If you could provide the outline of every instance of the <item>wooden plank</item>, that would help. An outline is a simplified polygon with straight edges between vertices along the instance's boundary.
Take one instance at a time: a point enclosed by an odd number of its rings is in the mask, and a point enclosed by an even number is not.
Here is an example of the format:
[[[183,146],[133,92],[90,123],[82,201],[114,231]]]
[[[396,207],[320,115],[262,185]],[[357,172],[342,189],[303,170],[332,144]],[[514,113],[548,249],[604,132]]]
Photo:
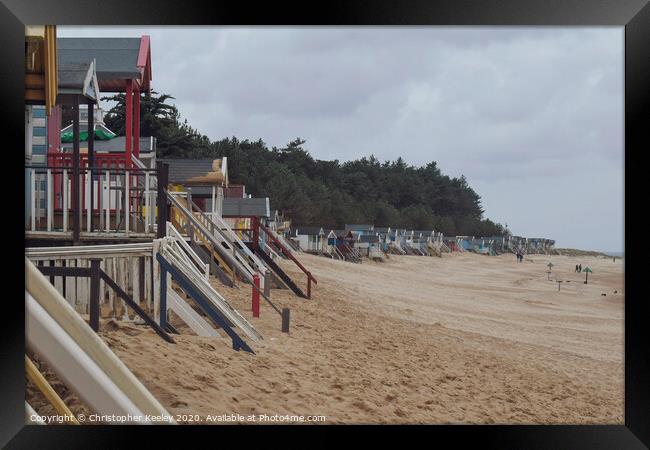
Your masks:
[[[115,279],[116,269],[116,264],[114,256],[107,261],[108,270],[107,274],[111,279]],[[111,317],[116,317],[115,300],[115,294],[113,290],[109,288],[109,303],[111,311]]]
[[[103,191],[104,184],[102,172],[98,170],[97,173],[98,178],[97,185],[98,183],[97,190],[97,197],[98,201],[97,208],[99,220],[99,224],[98,231],[104,230],[104,215],[103,211],[104,205],[104,189]]]
[[[64,297],[68,303],[69,304],[74,308],[74,304],[72,298],[72,286],[73,278],[75,277],[68,277],[65,282]],[[66,267],[71,267],[72,263],[72,260],[65,260],[64,262]]]
[[[25,88],[35,90],[44,90],[45,86],[45,78],[43,74],[37,73],[25,73]]]
[[[86,314],[88,311],[89,295],[89,291],[88,278],[84,277],[80,277],[77,282],[78,284],[78,301],[77,303],[79,313]],[[88,267],[88,259],[78,259],[78,267]]]
[[[199,270],[203,271],[207,279],[209,279],[209,265],[206,265],[185,240],[181,234],[175,229],[171,222],[167,222],[167,236],[174,237],[179,244],[185,251]]]
[[[69,183],[67,173],[67,169],[63,169],[63,227],[63,231],[66,232],[68,231],[68,211],[69,207],[68,190]]]
[[[52,176],[51,169],[47,168],[46,185],[47,192],[46,190],[47,206],[47,231],[52,231],[52,222],[53,216],[52,214],[53,210],[53,198],[54,196],[52,182]]]
[[[145,171],[145,232],[149,232],[151,227],[150,218],[151,218],[150,191],[150,173]]]
[[[150,313],[154,312],[153,311],[153,299],[151,291],[152,291],[151,268],[152,270],[152,259],[149,257],[145,257],[145,265],[144,269],[145,271],[144,275],[145,279],[145,301]]]
[[[131,268],[131,277],[132,293],[133,291],[132,297],[135,302],[139,304],[141,299],[140,296],[140,281],[139,277],[140,273],[139,268],[139,258],[130,258]]]
[[[122,206],[122,198],[121,191],[118,189],[121,188],[120,176],[116,174],[115,186],[117,189],[115,192],[115,230],[119,230],[119,224],[121,220],[121,216],[122,214],[121,210]]]
[[[129,295],[133,295],[129,289],[129,270],[130,268],[128,264],[128,257],[120,258],[121,262],[122,270],[122,283],[124,287],[123,290],[129,294]],[[122,298],[123,314],[123,318],[129,320],[128,310],[126,302]]]
[[[91,189],[92,177],[89,170],[84,178],[86,182],[84,188],[85,186],[86,195],[85,197],[87,202],[86,213],[87,214],[86,221],[86,228],[88,232],[92,232],[91,225],[92,212],[91,207],[92,202],[91,195]]]
[[[110,198],[110,173],[108,170],[105,173],[104,188],[105,201],[103,203],[105,210],[105,231],[108,232],[110,231],[110,209],[111,205]]]
[[[25,101],[38,102],[44,102],[45,100],[45,96],[44,89],[25,89]]]
[[[31,229],[33,231],[35,231],[36,209],[36,193],[37,185],[36,174],[35,169],[31,169],[31,183],[30,201]]]
[[[54,285],[58,292],[62,295],[63,295],[63,277],[58,276],[54,278],[55,282]],[[54,266],[57,267],[61,267],[62,265],[62,260],[58,259],[54,261]]]
[[[107,286],[101,277],[100,278],[100,289],[99,287],[100,295],[100,319],[101,317],[101,305],[105,304],[107,300],[106,293]],[[106,267],[105,258],[103,258],[100,262],[100,270],[105,271]]]
[[[156,255],[160,249],[160,244],[161,240],[157,239],[153,241],[152,263],[153,262],[152,269],[153,285],[152,290],[153,288],[153,302],[154,320],[156,323],[160,323],[160,313],[159,309],[160,299],[160,294],[159,290],[160,282],[160,267]]]
[[[123,276],[123,268],[122,264],[123,262],[122,258],[114,257],[115,265],[115,273],[113,279],[116,284],[121,288],[124,289]],[[124,301],[120,298],[115,307],[116,316],[119,317],[119,311],[123,312],[124,306]]]
[[[66,284],[70,283],[70,303],[76,310],[77,302],[77,277],[71,277],[66,280]],[[77,259],[72,260],[68,261],[69,267],[77,267]]]
[[[125,169],[125,232],[128,234],[130,231],[130,180],[129,171]]]
[[[167,302],[169,309],[172,309],[198,336],[209,337],[221,337],[217,331],[182,298],[168,284],[167,297]]]
[[[192,283],[193,287],[203,294],[208,301],[229,321],[238,327],[250,338],[255,342],[262,340],[262,336],[225,298],[214,289],[211,285],[193,266],[185,264],[174,255],[175,254],[168,249],[174,245],[174,240],[163,240],[160,245],[161,249],[160,253],[169,263],[173,267],[185,276],[188,282]]]

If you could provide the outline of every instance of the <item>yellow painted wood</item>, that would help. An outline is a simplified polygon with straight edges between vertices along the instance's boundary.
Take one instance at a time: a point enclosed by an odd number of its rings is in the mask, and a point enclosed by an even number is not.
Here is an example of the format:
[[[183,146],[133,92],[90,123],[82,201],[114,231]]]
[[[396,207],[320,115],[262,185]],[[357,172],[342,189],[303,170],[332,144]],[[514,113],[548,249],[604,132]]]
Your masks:
[[[45,57],[44,72],[45,80],[44,93],[46,108],[46,112],[49,117],[51,110],[55,105],[58,92],[58,80],[57,57],[56,34],[56,25],[45,25],[44,48]]]
[[[71,418],[69,423],[76,425],[79,425],[79,423],[74,415],[54,390],[27,355],[25,355],[26,372],[28,377],[37,387],[52,405],[58,413]]]

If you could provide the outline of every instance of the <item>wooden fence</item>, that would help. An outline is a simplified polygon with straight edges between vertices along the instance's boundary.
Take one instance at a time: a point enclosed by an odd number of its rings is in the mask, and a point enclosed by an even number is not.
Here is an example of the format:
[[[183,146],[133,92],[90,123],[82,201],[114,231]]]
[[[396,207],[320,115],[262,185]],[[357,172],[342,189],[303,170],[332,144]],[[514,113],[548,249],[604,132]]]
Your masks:
[[[153,259],[153,243],[149,243],[85,246],[30,248],[25,248],[25,256],[37,266],[91,268],[91,259],[97,258],[101,259],[100,268],[125,292],[142,305],[143,309],[153,313],[154,297],[158,294],[154,288]],[[89,314],[90,280],[86,278],[59,276],[50,276],[50,281],[56,289],[76,311],[82,314]],[[110,317],[131,318],[125,304],[105,282],[100,280],[100,305]]]

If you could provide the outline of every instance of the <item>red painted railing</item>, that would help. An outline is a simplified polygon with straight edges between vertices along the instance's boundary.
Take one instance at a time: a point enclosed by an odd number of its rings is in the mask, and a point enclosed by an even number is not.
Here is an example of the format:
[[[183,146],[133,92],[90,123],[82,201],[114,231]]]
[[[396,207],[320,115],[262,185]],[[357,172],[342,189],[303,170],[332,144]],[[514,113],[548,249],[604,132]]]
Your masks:
[[[295,263],[307,276],[307,297],[311,299],[311,284],[312,280],[317,285],[317,280],[313,276],[295,257],[291,251],[285,247],[283,243],[277,239],[271,231],[264,225],[260,223],[259,228],[267,235],[269,239],[277,245],[285,255]]]

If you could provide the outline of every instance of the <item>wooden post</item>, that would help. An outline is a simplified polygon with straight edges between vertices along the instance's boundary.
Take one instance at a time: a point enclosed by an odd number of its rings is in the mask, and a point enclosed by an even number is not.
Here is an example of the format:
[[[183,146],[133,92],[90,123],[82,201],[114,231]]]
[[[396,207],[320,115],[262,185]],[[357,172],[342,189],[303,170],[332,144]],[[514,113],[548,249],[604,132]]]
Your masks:
[[[192,190],[191,188],[187,188],[187,198],[186,196],[187,203],[187,207],[190,214],[191,217],[192,215],[193,210],[192,205]],[[185,227],[185,231],[187,235],[191,237],[191,232],[192,224],[191,220],[188,220]]]
[[[125,101],[125,120],[126,118],[125,129],[125,168],[131,167],[132,161],[131,155],[132,155],[133,120],[133,81],[130,79],[126,80]]]
[[[130,199],[131,201],[130,194],[130,177],[129,170],[125,168],[125,176],[124,174],[125,182],[125,192],[124,196],[125,200],[125,214],[124,212],[125,218],[125,233],[129,235],[130,229]]]
[[[94,168],[95,166],[94,141],[94,103],[89,99],[88,102],[88,124],[87,128],[88,132],[88,175],[90,179],[90,197],[89,201],[90,209],[89,207],[90,219],[90,231],[94,230],[93,214],[94,206],[94,186],[93,184],[95,172]]]
[[[145,257],[137,257],[138,267],[138,286],[139,284],[138,290],[141,297],[136,300],[140,303],[144,299],[146,299],[145,290]]]
[[[270,271],[267,270],[265,273],[264,282],[264,295],[268,298],[270,297],[271,293],[271,275]]]
[[[255,249],[259,248],[259,227],[260,223],[258,217],[252,217],[251,220],[252,230],[253,228],[252,236],[252,240],[253,246]]]
[[[31,231],[35,231],[36,227],[36,196],[37,188],[38,184],[36,178],[36,173],[35,169],[31,169],[30,174],[30,213]]]
[[[157,174],[157,217],[157,237],[161,238],[165,237],[166,231],[165,225],[168,219],[168,214],[166,192],[168,181],[168,177],[169,165],[161,162],[156,162]]]
[[[47,202],[46,200],[47,214],[47,232],[52,231],[53,209],[53,199],[54,195],[53,191],[52,174],[51,170],[48,167],[46,177],[46,194]]]
[[[137,86],[134,93],[134,104],[133,110],[134,122],[133,126],[134,130],[133,145],[133,152],[138,159],[140,155],[140,99],[141,95],[140,91]]]
[[[253,317],[259,317],[259,312],[260,300],[259,298],[260,278],[258,274],[253,274],[252,300],[252,307]]]
[[[80,211],[81,213],[80,196],[80,145],[79,110],[79,99],[75,96],[72,106],[73,118],[73,153],[72,158],[73,162],[72,191],[73,225],[73,242],[77,245],[80,241],[81,219]]]
[[[160,268],[160,285],[159,308],[159,322],[160,326],[164,331],[166,328],[166,324],[167,314],[166,310],[167,288],[167,270],[164,268]]]
[[[212,205],[211,212],[211,217],[213,222],[216,222],[216,216],[215,218],[216,210],[216,185],[212,185],[212,197],[211,202],[212,200],[211,207]]]
[[[290,312],[289,308],[283,308],[282,311],[282,326],[281,331],[288,334],[289,330]]]
[[[311,299],[311,275],[309,272],[307,275],[307,298],[310,299]]]
[[[145,231],[147,234],[150,230],[151,222],[151,216],[150,193],[150,174],[147,170],[145,173]]]
[[[99,332],[100,306],[100,297],[99,299],[100,291],[100,268],[101,258],[92,258],[90,261],[91,265],[90,290],[90,303],[89,308],[90,326],[95,332]]]
[[[105,201],[105,231],[108,232],[110,231],[110,202],[111,198],[110,191],[110,174],[109,170],[106,170],[105,173],[104,187],[106,196]]]
[[[160,240],[153,240],[152,261],[152,271],[151,275],[152,283],[153,310],[154,316],[154,321],[159,323],[160,319],[160,310],[159,306],[160,302],[160,293],[159,286],[161,282],[160,266],[156,257],[160,247]],[[159,223],[159,229],[161,228]]]

